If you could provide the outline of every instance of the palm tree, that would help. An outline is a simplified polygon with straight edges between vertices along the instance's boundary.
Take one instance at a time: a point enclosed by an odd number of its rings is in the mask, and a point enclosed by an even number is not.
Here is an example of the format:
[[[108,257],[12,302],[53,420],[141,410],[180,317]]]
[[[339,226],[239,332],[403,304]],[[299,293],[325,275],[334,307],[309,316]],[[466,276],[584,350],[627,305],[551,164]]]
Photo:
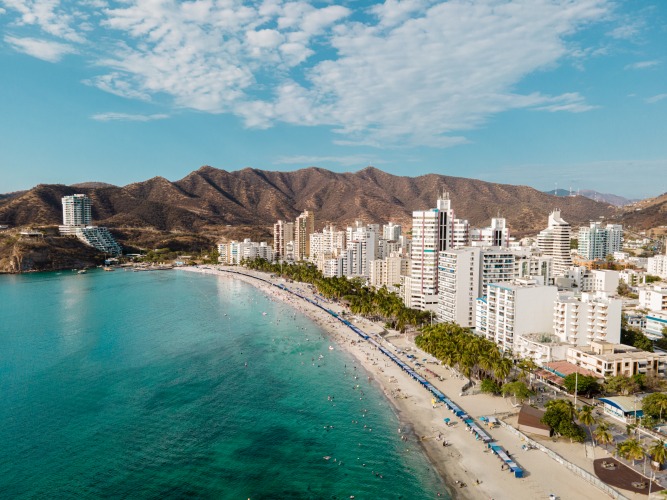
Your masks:
[[[667,410],[667,398],[662,398],[655,402],[655,406],[659,409],[659,419],[662,420],[662,415],[663,411]]]
[[[591,439],[595,446],[595,440],[592,431],[591,426],[595,424],[596,420],[592,412],[594,408],[591,406],[584,406],[577,414],[579,421],[583,424],[587,426]]]
[[[594,432],[595,438],[597,442],[604,445],[608,451],[608,445],[613,442],[613,437],[612,433],[608,430],[608,426],[603,420],[597,427]]]
[[[497,360],[495,364],[493,369],[495,378],[497,379],[499,383],[503,383],[509,375],[513,366],[513,361],[509,358],[504,357]]]
[[[518,403],[522,403],[527,399],[533,394],[528,388],[524,382],[517,381],[513,382],[510,382],[503,385],[501,391],[504,397],[511,394]]]
[[[622,442],[617,445],[618,454],[624,458],[628,460],[632,460],[634,467],[635,463],[635,460],[641,460],[645,456],[645,452],[639,441],[636,439],[629,439]]]
[[[660,469],[662,465],[667,459],[667,449],[665,446],[665,441],[661,440],[657,440],[659,441],[654,441],[653,445],[649,448],[648,452],[651,457],[653,461],[658,463],[658,469]]]

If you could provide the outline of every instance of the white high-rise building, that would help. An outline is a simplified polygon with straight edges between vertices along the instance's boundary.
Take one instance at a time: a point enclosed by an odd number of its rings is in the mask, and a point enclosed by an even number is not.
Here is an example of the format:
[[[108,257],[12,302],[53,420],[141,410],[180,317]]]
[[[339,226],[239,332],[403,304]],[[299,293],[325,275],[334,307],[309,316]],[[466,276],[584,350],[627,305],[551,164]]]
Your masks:
[[[514,348],[514,339],[531,333],[550,332],[553,327],[553,313],[554,303],[557,297],[557,287],[542,285],[536,280],[521,280],[505,283],[489,283],[487,295],[476,300],[476,329],[478,333],[495,342],[503,351],[512,352]]]
[[[287,260],[288,253],[287,248],[288,244],[294,241],[294,223],[280,220],[274,224],[274,240],[273,247],[275,258],[278,260]]]
[[[553,276],[553,257],[533,253],[531,247],[519,247],[511,249],[515,252],[515,278],[542,276],[544,284],[550,285],[554,283]]]
[[[296,218],[294,229],[294,260],[299,261],[307,259],[310,254],[310,236],[314,231],[314,227],[315,221],[313,212],[306,210]]]
[[[398,241],[400,238],[402,233],[402,229],[401,225],[397,225],[392,222],[390,222],[383,226],[382,239],[390,241]]]
[[[620,342],[622,300],[614,298],[603,292],[589,293],[582,293],[579,297],[571,292],[559,294],[554,306],[553,325],[553,331],[561,341],[576,345],[587,345],[595,341],[605,341],[615,343]]]
[[[550,215],[548,221],[548,227],[539,233],[537,238],[538,246],[545,256],[553,256],[553,270],[554,276],[563,276],[573,264],[570,252],[571,226],[560,217],[560,210],[554,210]]]
[[[63,225],[69,228],[80,227],[90,226],[92,221],[91,210],[91,200],[86,194],[75,194],[73,195],[62,197],[63,221]]]
[[[470,226],[468,220],[462,219],[454,219],[452,227],[452,248],[459,248],[467,246],[470,244]]]
[[[63,212],[63,225],[58,226],[60,234],[76,236],[81,241],[87,245],[107,254],[118,255],[122,254],[122,248],[116,241],[107,228],[91,225],[92,220],[91,211],[91,200],[85,194],[76,194],[69,196],[62,197]]]
[[[379,226],[374,224],[366,226],[360,221],[356,221],[355,226],[348,227],[346,230],[346,242],[347,248],[352,249],[352,264],[349,268],[354,275],[370,277],[370,263],[377,259]]]
[[[398,289],[395,285],[400,285],[403,277],[410,273],[409,259],[402,257],[399,253],[395,253],[390,256],[383,259],[379,259],[375,260],[370,263],[370,276],[369,281],[370,285],[376,288],[380,288],[384,285],[390,291],[396,292]]]
[[[219,263],[227,265],[238,265],[243,260],[253,260],[257,258],[265,259],[270,262],[274,262],[274,255],[273,248],[265,242],[254,242],[249,239],[245,239],[241,242],[234,240],[230,242],[220,243],[217,246],[219,255],[218,259]]]
[[[583,227],[579,228],[578,247],[577,253],[584,259],[589,260],[604,259],[609,255],[621,250],[622,244],[623,229],[621,225],[607,224],[604,228],[601,222],[596,221],[590,223],[589,227]]]
[[[651,257],[647,259],[647,264],[646,268],[649,275],[657,276],[663,279],[667,279],[667,244],[666,246],[666,255],[658,255]]]
[[[474,228],[470,230],[470,240],[472,245],[477,246],[484,246],[505,247],[509,246],[510,237],[509,233],[509,229],[504,218],[497,217],[491,219],[491,226],[484,228]]]
[[[519,270],[538,271],[538,265],[530,265],[531,261],[527,257],[507,248],[499,247],[468,247],[448,250],[439,253],[438,279],[439,283],[438,320],[445,322],[455,321],[462,326],[469,327],[475,327],[475,299],[487,293],[487,286],[491,283],[508,282],[521,277],[532,277],[545,284],[549,281],[539,273],[532,274],[528,272],[520,273]],[[517,266],[517,259],[525,257],[525,265]]]
[[[436,208],[429,210],[413,212],[412,241],[410,288],[405,290],[404,301],[408,307],[423,310],[436,310],[438,299],[438,253],[451,248],[452,228],[454,216],[448,194],[442,194],[438,200]]]
[[[639,307],[651,311],[667,311],[667,286],[663,285],[655,285],[650,288],[644,288],[639,290]]]
[[[315,262],[323,255],[339,255],[346,246],[346,235],[345,231],[339,231],[332,225],[324,227],[321,233],[314,233],[310,235],[310,261]]]
[[[438,277],[439,281],[438,290],[439,296],[437,313],[439,322],[454,322],[464,327],[475,327],[475,301],[480,295],[481,248],[463,248],[443,251],[439,253]]]

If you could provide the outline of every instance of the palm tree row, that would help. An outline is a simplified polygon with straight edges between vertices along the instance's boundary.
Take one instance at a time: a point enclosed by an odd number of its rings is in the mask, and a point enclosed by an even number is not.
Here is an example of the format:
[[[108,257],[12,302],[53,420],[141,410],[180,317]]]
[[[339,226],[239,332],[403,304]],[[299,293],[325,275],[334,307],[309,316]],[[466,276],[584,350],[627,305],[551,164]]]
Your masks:
[[[283,264],[271,263],[264,259],[244,260],[243,265],[248,268],[278,275],[285,278],[314,285],[319,293],[324,297],[335,300],[344,300],[349,304],[350,312],[375,320],[383,320],[388,327],[403,332],[409,326],[417,328],[422,326],[428,322],[430,318],[429,313],[406,307],[401,299],[397,294],[390,292],[384,287],[376,289],[364,285],[361,278],[348,279],[344,277],[335,277],[325,278],[322,274],[314,265],[307,263]]]
[[[663,440],[656,440],[647,450],[643,447],[641,442],[637,439],[629,439],[619,443],[616,448],[618,455],[619,455],[627,460],[632,460],[634,466],[636,460],[644,459],[650,457],[652,461],[662,464],[667,460],[667,449]]]
[[[415,342],[418,347],[436,357],[446,365],[462,373],[469,378],[474,377],[478,379],[489,378],[493,379],[500,385],[508,378],[513,366],[513,360],[503,356],[496,344],[484,338],[472,334],[469,330],[454,323],[442,323],[437,325],[425,326],[422,330],[422,334],[416,337]]]

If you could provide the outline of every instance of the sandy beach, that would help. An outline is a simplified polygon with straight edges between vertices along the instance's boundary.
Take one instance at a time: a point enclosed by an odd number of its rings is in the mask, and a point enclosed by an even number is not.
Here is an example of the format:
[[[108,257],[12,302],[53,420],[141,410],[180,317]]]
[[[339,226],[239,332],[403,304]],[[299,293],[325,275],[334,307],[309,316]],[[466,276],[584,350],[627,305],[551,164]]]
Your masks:
[[[454,417],[441,403],[433,407],[431,394],[374,346],[357,335],[349,328],[320,308],[285,291],[261,281],[257,277],[283,286],[308,298],[318,300],[329,309],[340,313],[342,306],[313,295],[310,285],[299,283],[287,283],[281,279],[271,279],[268,274],[237,268],[181,268],[188,271],[219,275],[227,279],[238,279],[257,287],[276,299],[286,302],[314,321],[330,335],[334,348],[343,348],[356,358],[383,391],[396,410],[401,422],[401,432],[406,434],[406,440],[421,445],[437,471],[450,487],[450,493],[454,498],[469,499],[547,499],[551,493],[562,499],[592,499],[607,498],[606,494],[538,450],[522,451],[522,440],[502,427],[488,431],[498,444],[505,448],[525,472],[525,477],[519,479],[506,470],[501,470],[501,461],[470,433],[461,422],[449,427],[445,425],[444,418]],[[481,416],[507,417],[517,411],[507,399],[480,394],[462,397],[458,395],[466,381],[448,368],[439,364],[430,356],[418,350],[410,336],[393,331],[386,331],[382,325],[358,318],[353,320],[354,324],[387,348],[407,350],[416,355],[418,360],[427,359],[425,366],[416,370],[476,420]],[[224,269],[245,274],[231,274]]]

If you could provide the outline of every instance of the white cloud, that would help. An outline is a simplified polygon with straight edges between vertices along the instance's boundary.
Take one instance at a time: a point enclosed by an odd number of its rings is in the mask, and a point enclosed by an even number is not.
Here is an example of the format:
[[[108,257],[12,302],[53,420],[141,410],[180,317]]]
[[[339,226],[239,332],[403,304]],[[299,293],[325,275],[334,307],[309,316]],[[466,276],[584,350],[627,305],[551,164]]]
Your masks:
[[[626,65],[624,69],[628,70],[645,69],[654,67],[660,64],[660,61],[654,60],[651,60],[647,61],[642,61]]]
[[[645,25],[644,21],[640,19],[634,19],[632,20],[627,20],[622,24],[616,27],[607,34],[613,38],[623,40],[630,40],[636,38],[642,31]]]
[[[168,114],[133,114],[110,112],[106,113],[101,113],[93,115],[91,118],[95,120],[104,122],[109,121],[132,121],[145,122],[170,118]]]
[[[613,7],[612,0],[448,0],[387,0],[363,11],[365,22],[357,20],[350,9],[339,5],[315,5],[303,0],[260,0],[251,3],[240,0],[195,0],[184,2],[153,0],[123,0],[105,8],[103,0],[87,0],[101,6],[86,13],[61,0],[0,0],[16,15],[16,26],[31,24],[66,42],[86,46],[85,54],[100,73],[85,82],[104,91],[132,99],[170,98],[175,106],[213,113],[231,113],[242,118],[247,126],[265,128],[281,122],[303,126],[329,125],[339,136],[337,144],[362,144],[389,147],[404,145],[449,146],[466,142],[463,132],[482,126],[492,115],[517,108],[544,111],[584,112],[596,107],[570,87],[554,95],[518,92],[518,84],[531,73],[552,70],[567,58],[574,60],[591,57],[601,48],[577,46],[570,36],[592,23],[607,18]],[[94,47],[81,35],[94,29],[102,33]]]
[[[646,102],[650,104],[656,103],[665,99],[667,99],[667,93],[662,93],[645,99],[645,103]]]
[[[79,43],[84,40],[83,36],[72,26],[77,20],[77,14],[69,10],[61,5],[60,0],[0,0],[7,8],[18,13],[20,17],[15,21],[19,25],[33,25],[38,27],[48,34],[65,40],[71,42]]]
[[[60,61],[64,55],[77,52],[72,46],[58,42],[33,38],[19,38],[11,36],[5,36],[4,40],[16,50],[34,57],[53,63]]]

